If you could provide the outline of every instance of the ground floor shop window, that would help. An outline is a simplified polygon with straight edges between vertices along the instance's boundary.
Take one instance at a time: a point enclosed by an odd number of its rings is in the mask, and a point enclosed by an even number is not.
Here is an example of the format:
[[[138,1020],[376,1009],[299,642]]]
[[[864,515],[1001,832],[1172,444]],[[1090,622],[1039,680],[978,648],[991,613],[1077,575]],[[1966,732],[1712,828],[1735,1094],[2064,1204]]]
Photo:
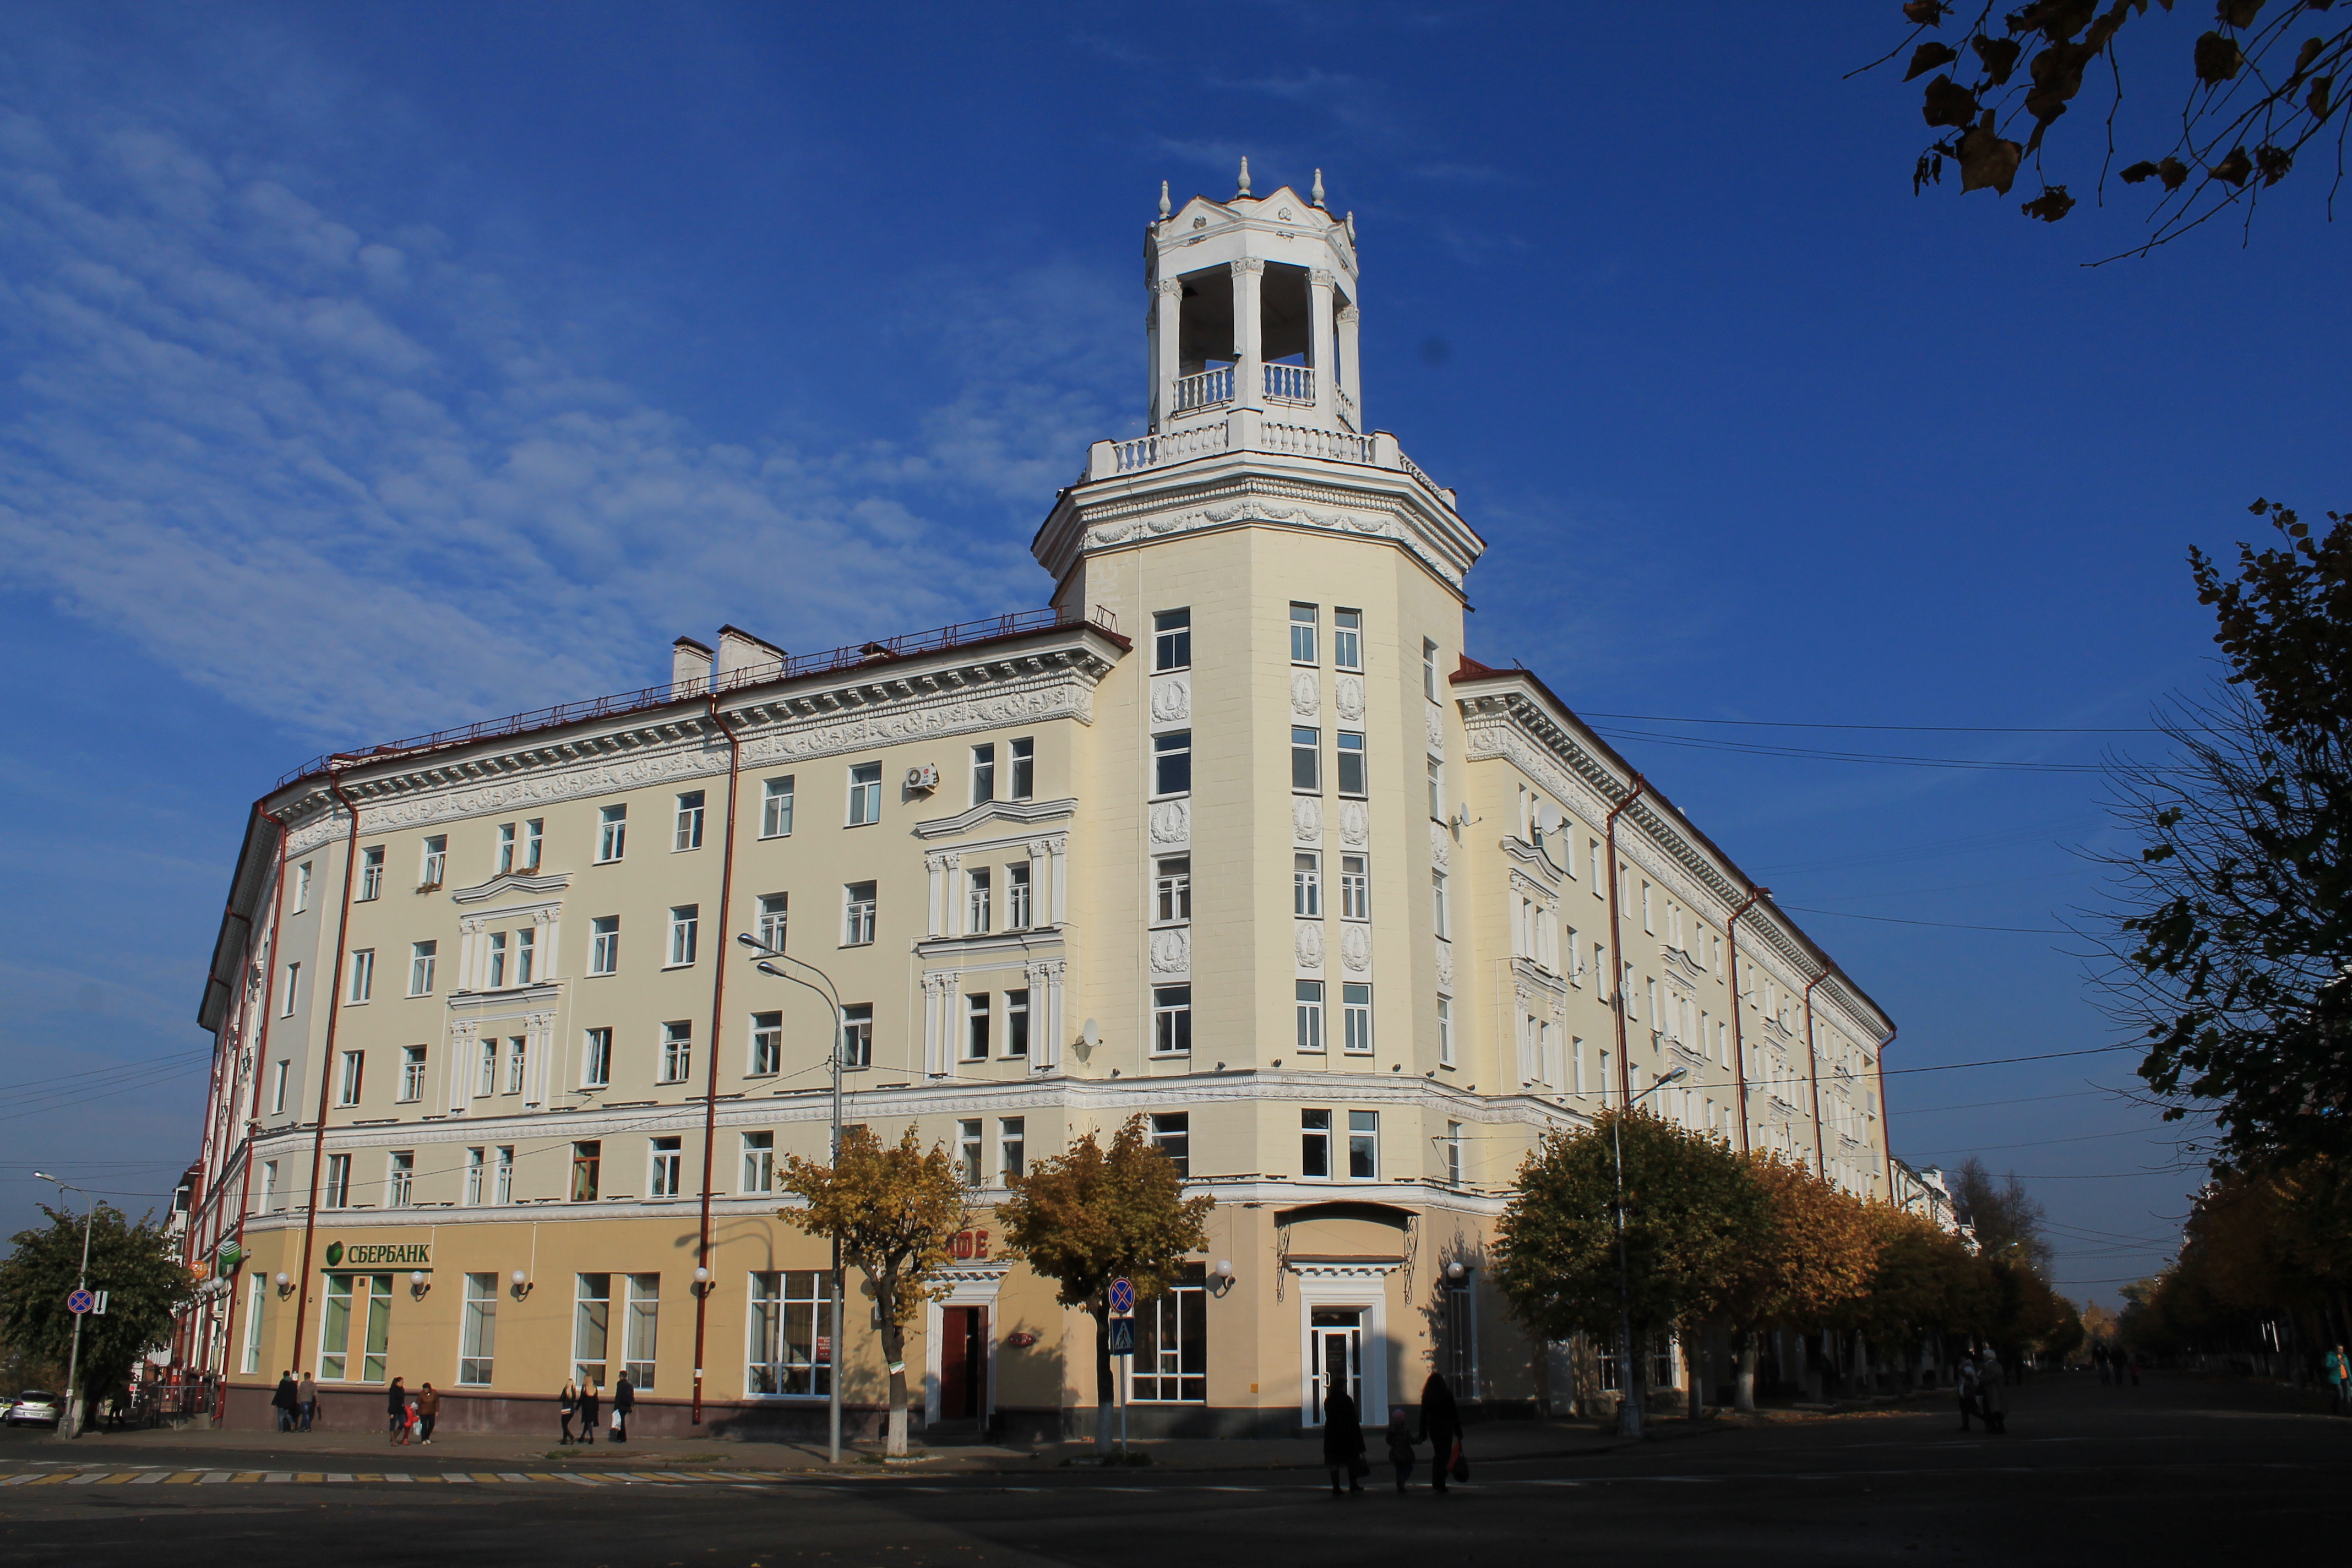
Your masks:
[[[628,1309],[625,1366],[634,1389],[649,1392],[655,1387],[660,1279],[659,1274],[635,1274],[628,1277]]]
[[[319,1377],[321,1381],[385,1382],[393,1278],[390,1274],[371,1275],[328,1275],[321,1328]],[[355,1353],[352,1343],[355,1336],[360,1342]]]
[[[1205,1265],[1192,1264],[1166,1293],[1138,1304],[1132,1368],[1132,1398],[1139,1403],[1204,1403],[1206,1398]]]
[[[575,1377],[582,1384],[604,1386],[609,1384],[607,1356],[609,1339],[612,1276],[606,1273],[588,1274],[576,1274],[573,1358]]]
[[[497,1273],[470,1273],[466,1276],[458,1382],[463,1384],[488,1384],[492,1381],[499,1280]]]
[[[1477,1388],[1477,1360],[1473,1289],[1467,1276],[1461,1281],[1448,1283],[1444,1292],[1443,1345],[1447,1380],[1457,1399],[1479,1398]]]
[[[831,1393],[833,1329],[826,1272],[815,1270],[755,1272],[751,1276],[747,1389],[751,1395],[825,1397]]]

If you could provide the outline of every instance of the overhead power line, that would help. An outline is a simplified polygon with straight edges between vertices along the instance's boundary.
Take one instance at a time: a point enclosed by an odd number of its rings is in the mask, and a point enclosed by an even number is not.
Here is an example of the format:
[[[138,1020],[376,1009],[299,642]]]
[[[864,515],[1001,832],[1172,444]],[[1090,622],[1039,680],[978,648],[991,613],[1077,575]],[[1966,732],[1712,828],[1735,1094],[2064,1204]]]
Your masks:
[[[1953,929],[2026,934],[2075,935],[2063,928],[2022,928],[1960,922],[1940,921],[1832,910],[1813,907],[1781,904],[1783,910],[1825,916],[1945,929]]]
[[[2152,726],[2116,727],[1938,726],[1759,721],[1734,719],[1612,713],[1580,710],[1580,716],[1589,719],[1729,726],[1877,731],[1948,733],[2042,734],[2167,733],[2170,731]]]

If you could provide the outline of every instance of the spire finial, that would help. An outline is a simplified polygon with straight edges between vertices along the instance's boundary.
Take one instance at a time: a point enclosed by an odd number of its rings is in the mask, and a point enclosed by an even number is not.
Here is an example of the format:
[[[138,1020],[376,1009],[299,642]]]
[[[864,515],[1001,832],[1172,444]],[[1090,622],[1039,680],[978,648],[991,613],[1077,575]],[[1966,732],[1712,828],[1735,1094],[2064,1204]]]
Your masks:
[[[1164,220],[1171,215],[1171,208],[1169,181],[1163,179],[1159,202],[1159,216]]]
[[[1319,209],[1324,207],[1326,196],[1320,167],[1315,169],[1311,197],[1312,204]]]
[[[1252,195],[1248,159],[1244,154],[1240,161],[1237,197],[1248,197]]]

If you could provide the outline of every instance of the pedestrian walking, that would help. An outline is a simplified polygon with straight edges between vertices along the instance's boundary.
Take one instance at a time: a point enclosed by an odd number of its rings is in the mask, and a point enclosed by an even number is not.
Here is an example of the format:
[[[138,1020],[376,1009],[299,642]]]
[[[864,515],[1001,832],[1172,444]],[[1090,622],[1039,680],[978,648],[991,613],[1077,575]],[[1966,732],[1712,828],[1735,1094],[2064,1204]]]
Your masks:
[[[1979,1384],[1978,1363],[1973,1358],[1963,1356],[1958,1364],[1956,1384],[1961,1431],[1969,1433],[1971,1417],[1978,1414]]]
[[[2136,1388],[2139,1386],[2141,1371],[2146,1360],[2146,1353],[2142,1352],[2130,1352],[2127,1360],[2130,1385]]]
[[[1421,1396],[1418,1440],[1431,1444],[1433,1456],[1433,1490],[1444,1493],[1456,1470],[1463,1468],[1461,1420],[1453,1393],[1442,1374],[1433,1371],[1425,1382]]]
[[[625,1369],[620,1376],[613,1392],[612,1404],[614,1415],[612,1442],[625,1443],[627,1436],[627,1422],[635,1404],[635,1390]]]
[[[300,1429],[304,1434],[311,1431],[318,1406],[318,1393],[315,1382],[310,1373],[305,1372],[301,1376],[298,1388],[297,1400],[300,1414]]]
[[[2323,1363],[2335,1413],[2339,1415],[2352,1414],[2352,1358],[2348,1358],[2345,1346],[2339,1343],[2329,1352]]]
[[[277,1430],[280,1433],[288,1433],[293,1429],[299,1408],[299,1396],[293,1374],[289,1370],[283,1373],[272,1398],[271,1405],[277,1412]]]
[[[571,1446],[573,1441],[572,1424],[578,1406],[578,1390],[573,1382],[568,1377],[559,1395],[559,1413],[562,1429],[560,1446]]]
[[[1359,1413],[1353,1398],[1342,1388],[1335,1387],[1326,1399],[1324,1413],[1323,1452],[1334,1495],[1361,1491],[1360,1478],[1369,1468],[1363,1458],[1365,1447]],[[1348,1483],[1344,1489],[1341,1484],[1343,1474]]]
[[[425,1445],[431,1444],[442,1396],[429,1381],[423,1384],[417,1401],[420,1442]]]
[[[2006,1401],[2003,1369],[1992,1351],[1988,1348],[1979,1364],[1979,1406],[1987,1432],[1995,1435],[2005,1435]]]
[[[580,1444],[593,1446],[601,1403],[599,1387],[592,1376],[583,1384],[578,1394],[577,1411],[581,1425]]]
[[[2101,1385],[2105,1386],[2110,1381],[2110,1369],[2108,1352],[2103,1341],[2094,1343],[2092,1359]]]
[[[1406,1492],[1416,1458],[1413,1440],[1408,1426],[1404,1406],[1391,1406],[1385,1436],[1388,1458],[1394,1469],[1397,1491]]]
[[[407,1395],[402,1377],[394,1377],[387,1392],[388,1441],[394,1445],[405,1445],[407,1438]]]

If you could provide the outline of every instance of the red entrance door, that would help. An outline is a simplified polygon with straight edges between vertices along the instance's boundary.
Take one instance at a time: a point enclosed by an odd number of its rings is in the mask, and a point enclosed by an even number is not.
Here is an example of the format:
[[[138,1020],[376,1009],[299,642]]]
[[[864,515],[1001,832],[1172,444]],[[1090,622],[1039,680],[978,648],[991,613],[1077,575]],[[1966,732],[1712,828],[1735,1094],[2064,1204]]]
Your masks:
[[[986,1309],[982,1307],[947,1307],[942,1310],[942,1342],[940,1351],[940,1415],[943,1421],[975,1419],[984,1415],[986,1356]]]

